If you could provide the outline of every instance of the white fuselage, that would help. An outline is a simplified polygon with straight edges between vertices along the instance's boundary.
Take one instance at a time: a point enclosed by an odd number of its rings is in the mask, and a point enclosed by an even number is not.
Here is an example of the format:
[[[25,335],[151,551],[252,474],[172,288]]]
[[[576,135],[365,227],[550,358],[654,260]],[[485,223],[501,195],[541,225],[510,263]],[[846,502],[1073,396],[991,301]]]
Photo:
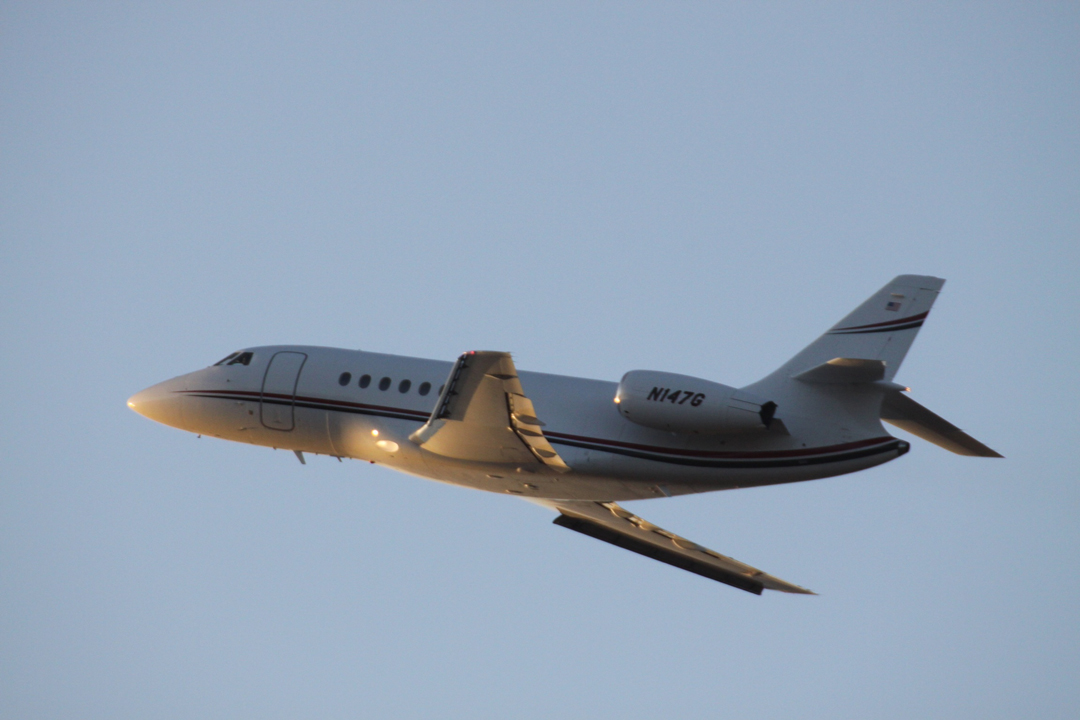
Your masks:
[[[613,401],[617,383],[540,373],[520,371],[521,381],[544,424],[543,433],[571,470],[564,474],[538,473],[514,465],[467,462],[432,454],[409,440],[409,436],[429,419],[453,363],[377,353],[309,346],[250,347],[250,363],[212,366],[150,387],[129,400],[130,407],[154,420],[195,433],[264,446],[368,461],[434,480],[527,497],[590,500],[627,500],[801,481],[853,472],[887,462],[907,452],[907,443],[887,435],[877,418],[846,418],[841,411],[831,419],[799,415],[799,397],[780,402],[776,428],[754,435],[723,436],[665,432],[638,425],[621,416]],[[271,374],[270,359],[283,353]]]

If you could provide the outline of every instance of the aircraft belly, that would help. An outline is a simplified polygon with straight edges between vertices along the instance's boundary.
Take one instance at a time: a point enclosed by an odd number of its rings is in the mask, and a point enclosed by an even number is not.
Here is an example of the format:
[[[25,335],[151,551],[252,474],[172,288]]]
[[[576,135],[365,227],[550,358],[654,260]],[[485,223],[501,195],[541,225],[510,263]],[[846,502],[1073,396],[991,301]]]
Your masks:
[[[312,453],[334,455],[334,447],[327,432],[326,411],[297,407],[294,412],[295,422],[295,428],[291,431],[278,434],[292,437],[287,438],[288,445],[281,446]]]
[[[604,499],[617,500],[643,499],[660,496],[648,483],[571,472],[567,473],[540,473],[520,472],[516,466],[492,464],[481,468],[475,463],[466,463],[424,453],[424,469],[413,473],[438,481],[485,491],[527,497],[559,499],[592,500]]]
[[[588,467],[591,475],[617,479],[637,489],[643,487],[649,492],[648,497],[681,495],[722,490],[806,481],[850,473],[888,462],[907,452],[907,444],[884,435],[831,447],[811,446],[805,449],[784,447],[769,451],[758,448],[753,451],[740,453],[729,448],[726,452],[714,453],[698,450],[696,455],[673,452],[664,459],[653,459],[592,450]]]

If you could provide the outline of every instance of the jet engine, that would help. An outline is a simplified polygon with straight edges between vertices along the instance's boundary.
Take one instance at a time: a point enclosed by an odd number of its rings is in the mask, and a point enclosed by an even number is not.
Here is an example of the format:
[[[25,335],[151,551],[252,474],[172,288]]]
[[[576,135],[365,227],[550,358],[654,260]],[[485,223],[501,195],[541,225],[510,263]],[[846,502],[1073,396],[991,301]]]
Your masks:
[[[731,434],[764,431],[770,426],[777,407],[775,403],[725,385],[685,375],[653,371],[635,370],[625,374],[619,384],[615,400],[620,414],[628,420],[647,427],[674,432],[697,434]]]

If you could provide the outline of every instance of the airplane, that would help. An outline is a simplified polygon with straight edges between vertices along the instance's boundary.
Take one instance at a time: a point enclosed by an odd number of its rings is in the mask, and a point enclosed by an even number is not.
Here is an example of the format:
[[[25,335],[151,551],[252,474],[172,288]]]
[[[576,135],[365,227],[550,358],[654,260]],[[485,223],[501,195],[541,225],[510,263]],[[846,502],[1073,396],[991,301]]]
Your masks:
[[[912,399],[894,377],[945,281],[931,276],[899,275],[773,373],[741,389],[692,376],[634,369],[615,382],[517,370],[509,352],[468,351],[452,362],[336,348],[286,345],[253,347],[232,353],[212,366],[151,386],[128,399],[129,408],[152,420],[197,434],[293,451],[302,464],[307,453],[362,460],[437,481],[523,498],[555,511],[557,525],[757,595],[765,589],[802,595],[813,593],[656,526],[620,506],[617,502],[805,481],[855,472],[891,461],[909,452],[909,443],[886,433],[882,420],[959,455],[1003,457]]]

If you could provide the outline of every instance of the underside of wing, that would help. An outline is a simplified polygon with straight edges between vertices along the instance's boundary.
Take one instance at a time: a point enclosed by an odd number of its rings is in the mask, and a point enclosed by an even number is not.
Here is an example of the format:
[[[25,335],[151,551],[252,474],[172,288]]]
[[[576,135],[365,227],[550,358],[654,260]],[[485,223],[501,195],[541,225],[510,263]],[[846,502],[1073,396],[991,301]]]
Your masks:
[[[612,502],[531,500],[554,509],[560,513],[553,523],[617,546],[752,593],[760,595],[764,589],[801,594],[816,594],[811,591],[767,574],[755,568],[706,548],[654,525]]]
[[[525,393],[509,353],[475,351],[462,354],[454,365],[433,412],[427,423],[410,436],[411,440],[433,454],[460,460],[483,463],[527,465],[555,472],[567,472],[569,468],[546,439],[532,403]]]

